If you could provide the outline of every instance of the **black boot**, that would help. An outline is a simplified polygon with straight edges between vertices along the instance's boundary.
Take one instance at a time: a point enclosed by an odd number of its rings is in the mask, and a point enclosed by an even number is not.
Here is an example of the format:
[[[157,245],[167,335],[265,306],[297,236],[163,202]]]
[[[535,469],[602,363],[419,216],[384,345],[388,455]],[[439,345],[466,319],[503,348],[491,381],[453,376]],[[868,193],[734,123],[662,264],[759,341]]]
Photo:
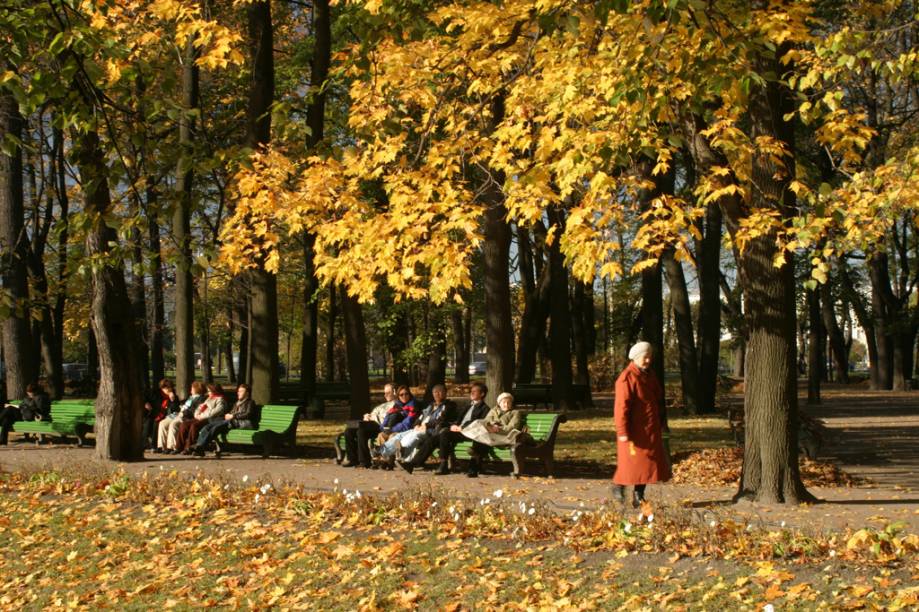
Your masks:
[[[438,468],[434,473],[436,475],[446,475],[450,473],[449,467],[448,466],[448,462],[445,460],[441,460],[440,464]]]
[[[466,476],[470,478],[474,478],[478,477],[479,472],[480,468],[480,459],[476,456],[472,456],[469,461],[469,467]]]
[[[636,485],[633,492],[633,507],[639,507],[644,500],[644,495],[645,485]]]

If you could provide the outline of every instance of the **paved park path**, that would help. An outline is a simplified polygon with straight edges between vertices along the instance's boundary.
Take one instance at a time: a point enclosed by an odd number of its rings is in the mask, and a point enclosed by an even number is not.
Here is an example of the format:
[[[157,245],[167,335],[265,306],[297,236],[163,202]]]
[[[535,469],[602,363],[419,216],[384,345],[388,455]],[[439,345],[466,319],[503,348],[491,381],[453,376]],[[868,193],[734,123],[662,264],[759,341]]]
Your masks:
[[[706,487],[669,484],[649,487],[648,498],[659,505],[689,508],[706,520],[729,516],[767,525],[785,524],[824,530],[883,526],[892,521],[903,521],[911,532],[919,534],[919,393],[877,393],[850,388],[824,391],[824,405],[806,411],[825,420],[832,434],[820,458],[831,460],[848,473],[872,480],[871,484],[856,487],[816,488],[811,490],[823,503],[794,508],[730,502],[735,487]],[[486,474],[472,480],[461,474],[435,477],[431,471],[418,470],[412,476],[397,468],[391,472],[338,467],[332,459],[330,449],[307,448],[307,458],[261,458],[235,453],[220,459],[147,455],[144,461],[121,465],[130,474],[177,471],[191,475],[200,473],[237,482],[297,483],[311,490],[328,491],[337,489],[359,490],[365,494],[385,494],[412,488],[439,488],[452,496],[482,498],[501,490],[505,498],[536,501],[562,512],[595,508],[609,501],[610,479],[595,476],[566,476],[564,464],[557,467],[557,479],[530,476],[515,480],[506,474]],[[0,469],[8,471],[46,469],[110,469],[114,466],[94,459],[93,450],[64,445],[40,446],[15,442],[0,448]]]

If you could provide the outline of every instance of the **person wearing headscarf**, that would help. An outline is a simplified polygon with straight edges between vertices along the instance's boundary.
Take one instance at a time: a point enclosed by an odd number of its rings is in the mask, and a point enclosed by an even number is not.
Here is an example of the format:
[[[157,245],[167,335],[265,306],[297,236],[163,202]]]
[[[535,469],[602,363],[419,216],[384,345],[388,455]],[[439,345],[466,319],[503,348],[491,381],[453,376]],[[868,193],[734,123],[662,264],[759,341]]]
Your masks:
[[[617,444],[617,468],[613,477],[615,498],[624,504],[626,486],[633,486],[633,504],[637,506],[643,501],[646,484],[668,481],[671,476],[670,464],[664,447],[663,432],[666,428],[666,415],[663,403],[663,391],[661,383],[650,368],[654,357],[652,346],[647,342],[639,342],[630,349],[628,356],[631,361],[615,382],[614,415]]]

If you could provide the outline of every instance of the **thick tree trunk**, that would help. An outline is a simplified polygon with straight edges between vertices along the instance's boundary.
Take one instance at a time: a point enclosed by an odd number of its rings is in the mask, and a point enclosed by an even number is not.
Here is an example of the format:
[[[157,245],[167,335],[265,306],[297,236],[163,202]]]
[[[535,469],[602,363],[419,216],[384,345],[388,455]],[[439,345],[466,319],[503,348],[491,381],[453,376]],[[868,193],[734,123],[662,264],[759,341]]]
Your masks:
[[[0,151],[0,265],[2,269],[3,290],[10,301],[10,311],[4,314],[2,326],[3,348],[6,371],[6,396],[10,399],[20,399],[25,397],[25,387],[37,377],[33,358],[27,271],[28,253],[28,242],[24,227],[24,205],[22,151],[18,143],[22,136],[23,122],[16,100],[12,95],[0,92],[0,142],[11,144],[10,152]]]
[[[139,342],[131,311],[131,307],[121,265],[100,264],[92,270],[92,289],[91,320],[98,352],[100,379],[95,405],[96,417],[95,422],[96,456],[105,459],[126,461],[142,459],[141,434],[144,392],[137,350]],[[110,257],[111,246],[119,241],[116,232],[103,220],[111,207],[107,170],[97,134],[93,131],[85,132],[74,130],[72,136],[75,146],[75,154],[84,191],[85,210],[93,222],[85,240],[87,255],[91,257]]]
[[[586,385],[588,392],[588,405],[592,404],[589,397],[590,381],[589,362],[590,346],[591,342],[589,324],[590,317],[587,313],[592,310],[593,304],[588,301],[588,284],[575,280],[571,303],[572,321],[572,335],[576,364],[574,382],[579,385]]]
[[[251,271],[251,314],[252,326],[250,330],[252,385],[252,397],[257,404],[270,404],[278,399],[278,343],[277,280],[275,275],[266,271],[264,261],[259,261],[256,268]],[[251,67],[247,115],[247,145],[255,151],[270,142],[271,132],[271,108],[274,98],[273,28],[270,2],[259,1],[247,5],[247,30]]]
[[[236,368],[234,364],[233,355],[233,343],[235,328],[235,317],[234,310],[232,305],[228,305],[226,314],[227,318],[227,336],[222,348],[224,354],[224,358],[226,362],[228,381],[232,384],[238,384],[238,377]]]
[[[197,54],[193,36],[186,39],[182,71],[182,111],[179,122],[179,139],[180,155],[176,171],[176,190],[177,198],[172,221],[172,230],[177,252],[175,278],[175,308],[174,313],[175,335],[175,382],[178,389],[187,390],[195,378],[194,341],[194,285],[192,273],[191,235],[190,222],[193,203],[192,195],[194,175],[193,164],[196,128],[196,115],[199,105],[199,70],[196,64]]]
[[[364,414],[370,411],[370,397],[369,378],[367,362],[367,344],[362,307],[356,298],[349,296],[343,286],[341,292],[341,298],[349,377],[351,389],[350,408],[350,418],[359,419]]]
[[[564,411],[573,409],[571,361],[571,314],[568,301],[568,275],[557,239],[549,248],[550,296],[550,317],[549,338],[552,373],[552,398],[556,410]],[[548,212],[550,226],[555,227],[555,236],[562,236],[565,226],[564,212],[558,207],[551,207]]]
[[[821,332],[821,310],[820,297],[816,290],[810,290],[805,291],[808,310],[807,362],[808,386],[808,393],[807,404],[816,405],[821,403],[820,388],[824,369],[823,348],[824,344]]]
[[[508,268],[509,260],[510,228],[505,218],[506,210],[503,204],[495,204],[487,208],[485,216],[484,266],[485,286],[484,290],[485,304],[485,331],[487,355],[486,383],[489,390],[487,401],[492,406],[498,394],[504,391],[511,391],[514,372],[514,342],[510,300],[509,272]]]
[[[820,288],[820,298],[821,318],[830,342],[832,356],[836,374],[836,381],[843,384],[848,384],[848,351],[842,331],[838,325],[830,285],[825,283]]]
[[[454,382],[458,384],[464,384],[469,382],[469,373],[470,353],[464,326],[464,322],[463,311],[459,309],[454,309],[451,313],[454,343],[454,363],[455,367],[454,376]],[[469,307],[464,305],[463,310]]]
[[[785,263],[777,268],[774,263],[777,252],[775,233],[773,229],[749,241],[739,259],[739,269],[743,288],[748,340],[744,399],[745,441],[743,468],[736,498],[750,497],[765,503],[797,503],[814,499],[805,489],[799,473],[797,441],[798,419],[795,330],[796,311],[793,256],[785,252]],[[750,100],[751,138],[771,137],[786,146],[786,155],[779,166],[769,154],[756,151],[752,160],[750,209],[745,205],[722,209],[731,234],[735,236],[743,219],[755,209],[775,209],[784,219],[794,213],[794,194],[787,188],[794,175],[794,127],[784,119],[792,108],[789,92],[779,81],[773,80],[754,88]],[[758,57],[758,73],[778,75],[792,68],[780,64],[777,58],[783,56],[788,48],[783,46],[770,54]]]

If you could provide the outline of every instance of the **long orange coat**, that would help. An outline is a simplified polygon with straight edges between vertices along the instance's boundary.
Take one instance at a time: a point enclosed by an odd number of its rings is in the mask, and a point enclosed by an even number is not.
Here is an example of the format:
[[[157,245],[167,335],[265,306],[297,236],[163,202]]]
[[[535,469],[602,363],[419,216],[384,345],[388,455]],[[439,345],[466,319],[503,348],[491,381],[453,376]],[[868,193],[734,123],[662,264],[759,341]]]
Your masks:
[[[669,480],[671,476],[670,464],[663,445],[661,417],[660,413],[663,395],[661,385],[652,371],[643,371],[631,362],[615,382],[614,418],[617,438],[617,468],[613,478],[614,483],[621,485],[646,484]],[[628,436],[628,442],[619,442],[619,436]]]

